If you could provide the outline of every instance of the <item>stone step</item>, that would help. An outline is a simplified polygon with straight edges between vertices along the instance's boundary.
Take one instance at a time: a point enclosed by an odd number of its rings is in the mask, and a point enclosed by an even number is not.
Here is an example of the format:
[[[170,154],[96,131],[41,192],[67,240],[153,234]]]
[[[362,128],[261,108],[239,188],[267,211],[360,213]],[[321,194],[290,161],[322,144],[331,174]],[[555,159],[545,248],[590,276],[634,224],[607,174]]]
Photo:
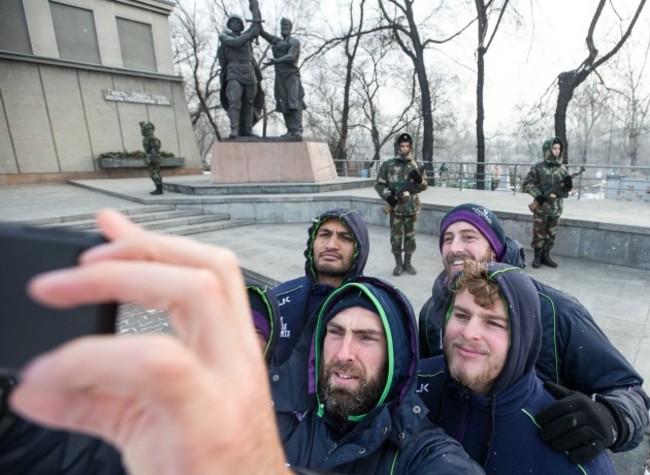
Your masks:
[[[251,219],[230,219],[219,221],[202,223],[185,226],[180,226],[160,229],[158,232],[162,234],[169,234],[183,236],[198,234],[215,231],[232,228],[255,224],[255,221]]]
[[[253,224],[256,220],[250,219],[243,219],[231,220],[229,214],[223,213],[206,214],[200,209],[185,208],[179,209],[172,205],[159,205],[121,210],[122,213],[127,214],[132,221],[137,223],[145,229],[163,234],[176,235],[192,235]],[[82,214],[53,217],[53,218],[24,221],[22,223],[33,225],[39,225],[79,230],[90,232],[97,232],[96,224],[93,213]]]
[[[200,216],[205,216],[201,210],[193,209],[183,209],[177,210],[173,210],[150,213],[133,214],[128,217],[134,222],[140,224],[144,227],[147,227],[149,223],[167,221],[182,218],[190,218]],[[96,224],[94,219],[86,219],[88,220],[68,221],[60,224],[54,223],[58,227],[65,227],[70,229],[83,230],[90,230],[95,229]],[[215,214],[208,216],[213,216],[219,219],[229,219],[229,214]],[[151,229],[157,229],[154,227]]]
[[[39,218],[24,220],[20,220],[20,224],[35,225],[49,225],[79,221],[94,220],[94,213],[83,213],[85,214],[80,214],[43,218]],[[173,211],[176,209],[175,205],[152,205],[143,207],[123,209],[118,211],[128,216],[144,215],[152,213],[158,213],[168,211]]]
[[[231,217],[227,214],[196,214],[198,215],[178,218],[167,219],[143,223],[142,225],[145,229],[153,231],[158,231],[166,229],[175,228],[181,226],[191,226],[208,223],[213,223],[223,221],[228,221]]]

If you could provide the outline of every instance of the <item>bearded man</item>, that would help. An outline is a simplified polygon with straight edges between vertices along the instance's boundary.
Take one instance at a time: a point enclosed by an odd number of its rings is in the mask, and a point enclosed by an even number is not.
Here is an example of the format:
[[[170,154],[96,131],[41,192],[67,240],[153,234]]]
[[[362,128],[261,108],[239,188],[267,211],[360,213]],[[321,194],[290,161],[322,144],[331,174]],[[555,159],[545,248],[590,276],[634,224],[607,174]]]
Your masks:
[[[281,439],[289,465],[319,472],[385,474],[471,474],[483,473],[454,440],[427,420],[426,412],[415,390],[418,363],[416,322],[411,305],[401,292],[386,282],[374,278],[354,277],[331,293],[314,319],[315,332],[304,333],[292,355],[284,365],[271,370],[272,395]]]

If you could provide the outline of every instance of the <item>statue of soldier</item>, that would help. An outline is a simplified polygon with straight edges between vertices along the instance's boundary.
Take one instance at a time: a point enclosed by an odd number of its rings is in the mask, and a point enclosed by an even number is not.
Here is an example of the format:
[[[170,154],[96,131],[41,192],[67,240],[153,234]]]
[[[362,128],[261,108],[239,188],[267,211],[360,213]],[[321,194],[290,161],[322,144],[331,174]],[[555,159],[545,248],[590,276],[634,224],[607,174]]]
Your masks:
[[[302,110],[307,108],[304,102],[304,91],[302,86],[298,64],[300,52],[300,41],[291,35],[293,24],[288,18],[282,18],[280,22],[281,38],[270,34],[262,29],[260,34],[272,47],[273,58],[266,63],[275,66],[275,81],[274,90],[276,102],[275,110],[282,113],[287,131],[283,137],[302,137]]]
[[[153,123],[149,121],[141,121],[139,123],[143,140],[143,147],[146,153],[146,162],[150,176],[155,185],[156,189],[149,194],[156,195],[163,194],[162,177],[160,172],[161,158],[160,152],[161,148],[161,143],[159,139],[154,136],[155,127]]]
[[[234,138],[241,136],[253,136],[252,127],[261,117],[264,101],[264,97],[261,86],[261,73],[253,57],[252,42],[259,34],[260,30],[259,22],[254,22],[250,28],[244,32],[244,23],[241,17],[237,15],[229,15],[226,25],[228,29],[219,34],[220,45],[218,49],[217,55],[221,68],[220,79],[221,85],[220,96],[221,104],[228,114],[231,129],[229,137]]]

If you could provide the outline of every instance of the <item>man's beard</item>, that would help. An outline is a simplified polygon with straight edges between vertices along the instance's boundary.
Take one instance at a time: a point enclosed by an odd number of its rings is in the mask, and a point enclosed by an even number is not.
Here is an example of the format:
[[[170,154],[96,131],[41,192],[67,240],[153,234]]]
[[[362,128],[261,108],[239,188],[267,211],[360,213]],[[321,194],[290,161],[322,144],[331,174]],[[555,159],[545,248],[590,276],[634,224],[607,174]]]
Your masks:
[[[471,260],[476,260],[487,263],[490,262],[495,262],[496,258],[493,251],[490,248],[483,256],[479,256],[478,259],[471,255],[467,253],[463,252],[453,253],[448,255],[445,259],[444,266],[447,273],[449,279],[452,279],[458,271],[454,270],[451,264],[454,260],[460,259],[464,261]]]
[[[444,344],[444,351],[449,371],[450,376],[461,385],[470,389],[475,392],[486,387],[491,387],[503,368],[503,364],[499,366],[492,357],[490,349],[482,345],[475,345],[465,342],[461,337]],[[486,355],[485,363],[481,368],[469,371],[459,365],[452,355],[452,349],[456,344],[469,347]]]
[[[320,275],[331,277],[345,277],[351,269],[351,265],[344,269],[344,266],[340,266],[326,262],[320,263],[316,261],[315,266],[316,272]],[[343,261],[341,258],[341,264]]]
[[[348,416],[366,414],[376,405],[384,389],[387,371],[386,365],[382,368],[377,377],[367,380],[365,375],[352,364],[332,362],[326,366],[322,365],[319,376],[318,387],[318,394],[327,411],[338,421],[342,423],[347,422]],[[353,389],[331,386],[330,377],[336,369],[359,378],[357,388]]]

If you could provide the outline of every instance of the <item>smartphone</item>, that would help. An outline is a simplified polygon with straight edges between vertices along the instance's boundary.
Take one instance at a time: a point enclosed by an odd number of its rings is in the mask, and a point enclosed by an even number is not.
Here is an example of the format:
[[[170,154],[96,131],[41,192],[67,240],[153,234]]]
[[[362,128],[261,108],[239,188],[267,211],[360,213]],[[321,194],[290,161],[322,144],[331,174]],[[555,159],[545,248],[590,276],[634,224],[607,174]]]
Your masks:
[[[71,309],[56,309],[44,306],[31,299],[26,292],[26,286],[32,277],[43,272],[77,265],[79,256],[83,251],[105,241],[98,234],[67,230],[63,228],[40,227],[0,222],[0,374],[14,374],[32,358],[69,340],[83,335],[115,333],[117,304],[88,305]]]

